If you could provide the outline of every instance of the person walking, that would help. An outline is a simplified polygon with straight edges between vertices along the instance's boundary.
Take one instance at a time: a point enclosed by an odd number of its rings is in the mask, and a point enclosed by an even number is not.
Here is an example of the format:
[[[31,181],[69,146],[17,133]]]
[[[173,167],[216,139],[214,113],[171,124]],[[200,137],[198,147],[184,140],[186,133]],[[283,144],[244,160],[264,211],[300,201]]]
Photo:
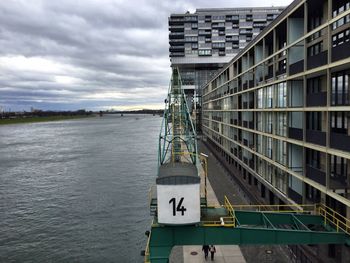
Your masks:
[[[208,256],[209,249],[209,245],[203,245],[202,250],[203,252],[204,250],[205,260],[207,260]]]
[[[213,262],[214,258],[214,254],[216,253],[216,249],[214,245],[210,245],[209,249],[211,254],[211,259]]]

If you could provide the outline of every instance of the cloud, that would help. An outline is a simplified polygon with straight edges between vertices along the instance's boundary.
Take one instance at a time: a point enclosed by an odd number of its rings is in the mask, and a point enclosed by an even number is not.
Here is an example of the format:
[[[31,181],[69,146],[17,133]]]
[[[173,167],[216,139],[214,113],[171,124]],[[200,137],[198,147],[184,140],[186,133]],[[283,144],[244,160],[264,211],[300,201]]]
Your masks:
[[[166,95],[170,78],[170,61],[168,55],[168,16],[172,13],[181,13],[203,7],[212,7],[213,1],[157,0],[88,0],[80,1],[62,0],[58,1],[42,0],[13,0],[0,2],[0,106],[7,109],[18,110],[27,110],[31,107],[54,110],[88,108],[86,109],[126,108],[161,105]],[[241,1],[215,1],[215,7],[227,7],[242,6]],[[287,5],[290,1],[266,1],[265,5]],[[244,1],[247,6],[261,5],[259,1]]]

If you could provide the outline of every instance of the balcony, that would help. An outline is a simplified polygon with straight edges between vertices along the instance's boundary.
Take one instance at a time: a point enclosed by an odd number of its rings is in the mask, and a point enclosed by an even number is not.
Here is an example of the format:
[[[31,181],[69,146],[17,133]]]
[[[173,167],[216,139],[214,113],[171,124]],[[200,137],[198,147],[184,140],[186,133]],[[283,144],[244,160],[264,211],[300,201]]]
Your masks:
[[[350,55],[350,42],[347,42],[332,48],[332,62],[334,62],[343,59],[348,58]]]
[[[304,60],[301,60],[297,62],[290,65],[289,66],[289,75],[291,75],[299,73],[303,71],[304,69]]]
[[[327,64],[327,58],[328,54],[327,50],[322,52],[321,52],[316,55],[308,57],[307,60],[307,69],[310,69],[322,66],[323,65]]]
[[[327,104],[327,92],[320,92],[318,93],[312,93],[307,95],[306,99],[306,103],[307,107],[313,107],[322,106],[326,106]]]
[[[181,25],[170,25],[169,27],[170,31],[173,31],[171,32],[176,31],[183,31],[184,29],[184,25],[183,24]]]
[[[182,17],[170,17],[169,20],[169,25],[172,25],[184,23],[184,18]]]
[[[184,43],[184,39],[182,38],[180,39],[170,39],[169,41],[170,45],[173,45],[175,43],[179,44],[180,43]]]
[[[218,29],[225,28],[225,23],[212,23],[212,28],[214,29]]]
[[[345,151],[349,151],[350,147],[350,136],[343,134],[331,132],[330,135],[330,147],[333,148]]]
[[[169,34],[169,38],[172,39],[177,38],[177,39],[185,37],[184,36],[184,32],[172,32]]]
[[[198,28],[201,29],[211,29],[211,23],[198,23]]]
[[[332,189],[342,189],[350,187],[348,185],[348,183],[346,178],[346,174],[345,176],[335,174],[331,174],[330,179],[329,188]]]
[[[306,165],[306,177],[314,181],[323,185],[326,185],[326,173],[323,171],[313,167],[309,165]]]
[[[209,36],[211,36],[211,31],[199,30],[198,33],[198,35]]]
[[[306,141],[311,143],[320,145],[325,146],[326,146],[326,132],[324,132],[316,130],[306,130]]]
[[[289,127],[288,132],[289,138],[290,138],[298,140],[303,140],[303,130],[299,128],[297,128]]]
[[[281,69],[277,71],[276,72],[276,76],[279,76],[286,73],[286,69],[284,68]]]
[[[177,46],[170,46],[169,50],[170,52],[174,51],[177,52],[175,51],[180,51],[184,52],[184,45],[181,45]]]
[[[183,52],[172,52],[168,55],[171,57],[184,57],[185,55],[185,53]]]

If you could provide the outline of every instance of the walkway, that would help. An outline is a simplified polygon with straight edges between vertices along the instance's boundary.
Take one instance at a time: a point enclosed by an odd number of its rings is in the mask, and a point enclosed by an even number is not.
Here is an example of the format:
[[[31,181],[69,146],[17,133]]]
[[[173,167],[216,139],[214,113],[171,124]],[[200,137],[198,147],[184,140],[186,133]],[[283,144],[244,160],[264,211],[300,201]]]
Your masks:
[[[210,262],[210,256],[206,262],[201,246],[184,246],[182,247],[177,247],[173,248],[169,261],[171,263],[195,263]],[[238,263],[246,263],[246,262],[238,245],[223,245],[219,246],[215,246],[217,251],[215,254],[214,261],[218,263],[227,263],[231,262]],[[212,187],[208,179],[207,182],[207,201],[209,206],[219,206],[220,204]],[[201,176],[201,193],[204,194],[204,184],[205,180],[204,175],[204,171],[200,170],[199,172]],[[215,173],[212,169],[212,165],[210,160],[210,165],[208,165],[208,169],[213,173]],[[209,153],[209,151],[205,149],[204,153]],[[214,158],[212,155],[210,159]]]

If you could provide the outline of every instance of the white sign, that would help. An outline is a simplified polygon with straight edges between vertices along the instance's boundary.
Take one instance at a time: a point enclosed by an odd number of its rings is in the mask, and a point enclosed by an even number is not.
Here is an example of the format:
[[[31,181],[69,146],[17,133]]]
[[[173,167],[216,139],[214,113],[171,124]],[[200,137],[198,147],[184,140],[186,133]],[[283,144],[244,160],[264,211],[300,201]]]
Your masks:
[[[200,184],[187,184],[185,185],[157,185],[158,218],[158,222],[162,224],[170,224],[174,225],[179,224],[191,224],[200,222]]]

